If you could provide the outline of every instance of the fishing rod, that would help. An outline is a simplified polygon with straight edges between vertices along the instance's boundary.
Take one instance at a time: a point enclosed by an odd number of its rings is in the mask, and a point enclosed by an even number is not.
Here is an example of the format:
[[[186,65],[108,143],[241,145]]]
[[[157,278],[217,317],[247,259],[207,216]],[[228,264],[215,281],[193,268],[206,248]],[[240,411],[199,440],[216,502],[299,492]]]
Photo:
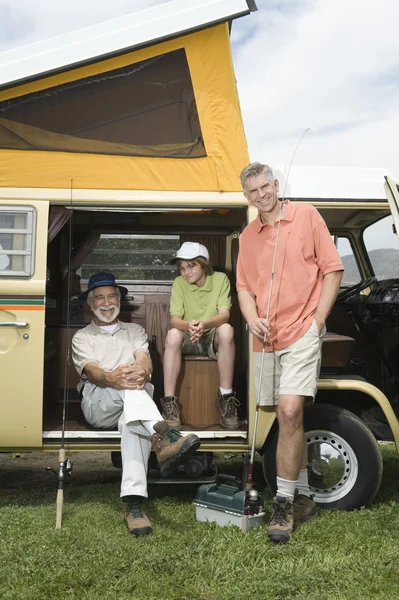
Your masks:
[[[267,334],[264,332],[263,339],[260,366],[258,392],[256,398],[253,434],[249,463],[248,464],[246,481],[244,489],[245,493],[244,516],[243,516],[241,529],[244,534],[248,531],[249,517],[259,513],[262,508],[262,501],[260,493],[253,486],[253,469],[255,453],[255,449],[260,405],[265,354],[266,350]],[[311,128],[309,126],[302,134],[296,146],[291,159],[286,177],[282,196],[280,200],[281,203],[273,257],[266,314],[265,318],[268,323],[269,320],[275,271],[280,230],[288,181],[295,156],[302,139]]]
[[[71,475],[72,469],[72,461],[66,457],[65,450],[65,434],[66,418],[69,396],[69,389],[68,382],[70,359],[70,304],[71,282],[71,265],[72,243],[72,224],[73,210],[72,205],[73,183],[73,178],[71,181],[71,196],[70,200],[71,208],[71,215],[69,220],[68,249],[67,293],[67,307],[66,326],[67,332],[65,342],[65,351],[66,361],[64,367],[64,387],[62,411],[62,424],[61,443],[59,453],[59,462],[58,479],[56,503],[56,529],[61,529],[62,523],[63,499],[63,492],[65,477],[66,474]]]

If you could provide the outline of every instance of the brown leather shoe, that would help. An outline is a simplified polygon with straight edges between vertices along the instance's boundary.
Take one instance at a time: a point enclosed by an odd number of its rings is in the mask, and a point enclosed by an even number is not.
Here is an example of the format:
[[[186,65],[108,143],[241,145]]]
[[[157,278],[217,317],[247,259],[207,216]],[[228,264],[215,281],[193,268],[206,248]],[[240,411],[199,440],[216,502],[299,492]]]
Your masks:
[[[275,543],[284,542],[289,540],[293,531],[294,523],[293,513],[294,509],[293,504],[288,498],[277,496],[273,498],[272,515],[267,534],[269,539]]]
[[[306,522],[318,518],[317,507],[313,499],[314,496],[312,494],[310,497],[303,494],[296,494],[293,501],[294,509],[293,514],[295,526],[297,523]]]
[[[180,413],[177,402],[177,396],[166,396],[160,399],[160,403],[162,408],[162,416],[164,420],[168,423],[169,427],[178,430],[182,429],[181,428]]]
[[[234,430],[239,428],[238,409],[240,403],[238,399],[234,396],[234,392],[231,394],[222,395],[219,390],[218,396],[216,402],[216,408],[219,413],[220,417],[220,425],[225,429]]]
[[[144,536],[152,533],[152,527],[150,521],[143,511],[142,498],[137,496],[125,496],[123,499],[125,504],[124,509],[124,517],[128,527],[129,533],[130,533],[136,536]]]
[[[160,469],[161,475],[166,478],[169,475],[179,466],[186,463],[194,452],[200,447],[200,441],[197,435],[191,433],[187,435],[183,436],[175,429],[171,429],[166,421],[160,421],[154,425],[155,432],[152,436],[152,449],[156,455]]]

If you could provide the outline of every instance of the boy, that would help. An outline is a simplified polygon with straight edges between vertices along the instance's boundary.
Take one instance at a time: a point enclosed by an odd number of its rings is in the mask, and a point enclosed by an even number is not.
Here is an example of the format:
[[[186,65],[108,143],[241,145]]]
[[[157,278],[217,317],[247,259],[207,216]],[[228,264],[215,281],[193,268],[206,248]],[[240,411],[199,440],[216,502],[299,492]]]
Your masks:
[[[181,428],[180,416],[175,393],[181,366],[181,354],[205,354],[218,362],[220,385],[216,406],[220,416],[220,424],[223,428],[232,430],[238,428],[239,424],[237,409],[240,403],[235,397],[232,387],[235,351],[233,329],[229,323],[231,305],[229,280],[224,273],[214,272],[210,263],[208,249],[198,242],[184,242],[170,262],[176,264],[180,274],[173,283],[170,305],[171,327],[167,335],[164,359],[164,397],[161,401],[164,419],[175,428]]]

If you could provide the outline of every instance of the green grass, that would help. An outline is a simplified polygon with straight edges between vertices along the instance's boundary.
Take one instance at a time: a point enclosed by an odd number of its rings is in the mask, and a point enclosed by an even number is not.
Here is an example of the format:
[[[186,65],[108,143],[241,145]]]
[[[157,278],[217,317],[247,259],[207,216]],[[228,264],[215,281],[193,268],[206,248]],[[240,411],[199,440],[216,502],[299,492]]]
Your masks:
[[[7,470],[0,460],[0,600],[79,599],[136,600],[264,600],[316,600],[399,599],[399,462],[393,444],[382,446],[384,461],[384,479],[379,493],[371,508],[350,512],[321,511],[319,520],[298,527],[289,545],[273,545],[267,540],[264,527],[253,528],[245,536],[236,528],[196,522],[193,501],[196,487],[151,486],[147,513],[153,523],[154,535],[136,539],[128,534],[123,521],[119,493],[118,471],[110,469],[105,472],[74,473],[66,488],[62,531],[55,531],[56,478],[42,470],[36,480],[29,470],[29,457],[7,462]],[[241,466],[236,458],[223,463],[223,471],[238,474]],[[261,467],[257,462],[255,479],[261,482]],[[14,464],[21,472],[19,477],[12,474]],[[269,509],[270,494],[265,492]]]

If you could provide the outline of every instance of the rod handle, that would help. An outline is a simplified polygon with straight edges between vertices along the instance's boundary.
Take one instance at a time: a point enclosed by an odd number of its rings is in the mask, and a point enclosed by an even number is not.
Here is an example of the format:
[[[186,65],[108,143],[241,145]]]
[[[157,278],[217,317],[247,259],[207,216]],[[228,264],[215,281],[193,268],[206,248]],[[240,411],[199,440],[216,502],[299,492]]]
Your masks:
[[[244,534],[246,534],[248,530],[248,514],[247,514],[242,517],[241,528],[241,532]]]
[[[56,504],[56,528],[57,530],[61,529],[62,521],[63,498],[63,489],[58,489],[57,493]]]

